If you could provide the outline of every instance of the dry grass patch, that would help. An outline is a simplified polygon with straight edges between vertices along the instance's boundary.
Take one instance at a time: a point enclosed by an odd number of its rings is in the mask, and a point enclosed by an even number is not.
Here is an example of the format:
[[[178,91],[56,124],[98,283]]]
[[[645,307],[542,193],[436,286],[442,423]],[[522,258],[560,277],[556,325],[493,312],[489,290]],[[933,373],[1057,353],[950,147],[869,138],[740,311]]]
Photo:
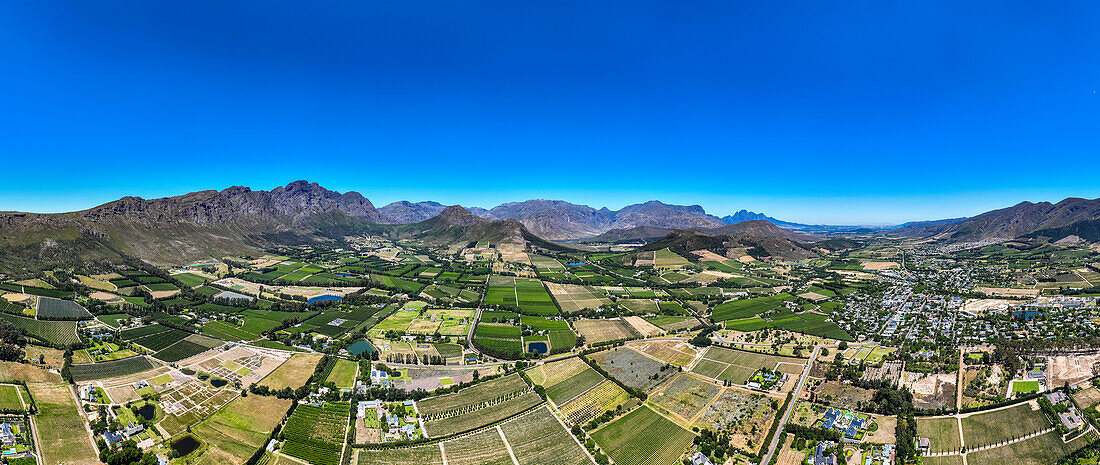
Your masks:
[[[290,359],[277,368],[267,376],[261,380],[259,384],[277,390],[287,387],[295,389],[304,385],[316,368],[317,364],[323,356],[319,354],[294,354]]]
[[[28,385],[40,411],[35,417],[42,456],[42,463],[53,464],[63,463],[68,465],[83,464],[100,464],[95,447],[91,442],[85,421],[81,415],[69,386],[64,384],[44,384],[38,383]]]
[[[238,397],[216,413],[193,428],[193,433],[208,443],[210,447],[200,462],[219,463],[242,463],[252,456],[259,447],[264,444],[274,427],[281,422],[293,401],[253,395],[246,397]],[[233,458],[229,461],[221,461],[224,457]],[[219,460],[210,462],[214,457]]]
[[[0,362],[0,381],[21,381],[29,383],[52,382],[61,382],[62,380],[59,375],[29,364],[24,364],[16,362]]]

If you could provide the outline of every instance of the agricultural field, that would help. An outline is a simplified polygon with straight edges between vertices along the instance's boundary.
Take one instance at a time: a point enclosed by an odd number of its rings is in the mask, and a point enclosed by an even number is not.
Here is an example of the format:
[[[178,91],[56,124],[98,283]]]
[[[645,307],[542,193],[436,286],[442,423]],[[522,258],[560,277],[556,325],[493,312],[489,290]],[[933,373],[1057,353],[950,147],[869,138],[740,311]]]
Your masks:
[[[1041,465],[1054,464],[1067,455],[1085,446],[1089,440],[1089,434],[1082,435],[1068,442],[1064,442],[1057,430],[1048,433],[1000,447],[969,453],[967,457],[967,463],[976,465],[995,464],[1004,464]],[[971,444],[967,443],[968,449]]]
[[[922,437],[929,438],[930,451],[935,452],[957,451],[962,447],[959,430],[959,420],[953,417],[938,417],[936,418],[917,418],[917,429],[918,437]]]
[[[616,464],[627,465],[667,465],[675,463],[693,441],[694,434],[658,414],[645,405],[607,424],[594,431],[591,435],[600,448],[612,458]]]
[[[322,354],[294,354],[290,359],[281,365],[261,380],[259,384],[274,390],[278,390],[284,388],[289,387],[293,389],[303,386],[314,372],[318,363],[322,359]]]
[[[605,380],[582,395],[558,407],[559,410],[565,418],[565,421],[571,425],[585,423],[607,411],[612,410],[630,400],[630,395],[617,384],[609,380]]]
[[[461,414],[453,414],[424,422],[424,432],[432,437],[447,436],[472,430],[512,416],[530,409],[542,403],[542,399],[532,391],[525,391],[503,400],[492,400],[489,404],[472,405],[473,411],[468,411]]]
[[[492,380],[481,382],[457,392],[434,397],[430,397],[417,402],[418,412],[423,416],[442,415],[460,409],[467,409],[490,401],[498,397],[528,390],[530,388],[517,373]]]
[[[805,359],[749,352],[712,346],[705,351],[702,361],[701,359],[691,371],[706,377],[726,381],[730,381],[736,384],[746,384],[754,373],[763,367],[772,370],[786,366],[790,368],[795,367],[800,370],[806,363]],[[782,369],[779,371],[794,371]]]
[[[563,313],[568,314],[578,312],[586,308],[591,309],[597,309],[605,305],[611,305],[612,301],[607,297],[605,293],[591,286],[547,282],[546,285],[549,290],[560,307]]]
[[[337,359],[332,369],[324,380],[326,383],[330,382],[334,383],[337,388],[353,388],[358,368],[358,363],[352,361],[341,359]]]
[[[149,359],[144,356],[135,356],[128,358],[120,359],[104,362],[80,365],[76,364],[70,366],[70,373],[75,381],[83,381],[118,377],[141,372],[154,368],[153,364]]]
[[[664,267],[677,268],[691,264],[688,260],[666,248],[654,252],[653,265],[656,267]]]
[[[193,356],[214,348],[221,346],[223,341],[195,334],[190,334],[183,339],[176,342],[155,353],[153,357],[166,362],[176,362]]]
[[[779,412],[771,406],[773,400],[764,395],[730,388],[726,388],[695,418],[693,426],[719,431],[731,431],[731,444],[740,449],[753,451],[760,449],[773,421],[775,421]]]
[[[38,318],[51,319],[69,319],[74,320],[87,319],[92,317],[90,312],[82,306],[73,301],[47,297],[37,297],[36,315]]]
[[[963,439],[968,448],[985,446],[1036,432],[1051,427],[1050,421],[1046,417],[1038,408],[1034,400],[1008,408],[973,414],[962,418],[962,427]]]
[[[574,328],[580,336],[584,337],[586,345],[590,346],[604,342],[619,340],[631,339],[640,337],[629,324],[618,318],[612,319],[586,319],[578,320],[573,323]]]
[[[445,441],[441,447],[449,464],[465,465],[511,465],[512,461],[501,434],[496,428],[489,428],[477,433],[463,436],[457,439]]]
[[[35,320],[37,319],[21,317],[5,313],[0,313],[0,318],[4,319],[13,324],[17,328],[24,330],[31,336],[41,340],[51,345],[62,346],[67,346],[80,343],[80,339],[76,332],[77,321],[69,321]]]
[[[542,407],[501,424],[498,430],[506,437],[519,465],[578,465],[591,463],[584,451],[568,431],[560,424],[547,407]]]
[[[298,404],[280,433],[286,439],[281,449],[284,454],[303,459],[314,465],[338,465],[350,416],[350,402],[327,402],[318,407],[307,404]]]
[[[684,341],[666,340],[651,340],[649,341],[641,341],[628,343],[626,346],[645,354],[662,362],[680,367],[685,366],[692,362],[699,355],[699,350]]]
[[[655,405],[684,419],[685,424],[690,424],[692,419],[696,417],[722,390],[713,383],[705,381],[687,373],[679,373],[676,377],[649,396],[649,402]]]
[[[530,279],[499,276],[494,275],[490,278],[484,301],[485,305],[497,306],[514,309],[520,313],[539,316],[558,315],[558,309],[553,300],[541,281]]]
[[[688,330],[694,327],[699,326],[699,322],[696,318],[687,316],[678,316],[663,315],[659,316],[653,316],[645,317],[646,321],[670,333],[674,333],[680,331]]]
[[[789,294],[783,293],[778,295],[738,300],[733,300],[720,304],[715,307],[711,316],[714,321],[717,322],[747,318],[756,316],[762,313],[786,308],[783,302],[793,301],[794,297]]]
[[[63,463],[71,465],[84,464],[99,464],[98,456],[87,431],[84,419],[80,414],[69,385],[63,384],[31,384],[29,387],[39,411],[35,416],[37,439],[40,447],[42,463]]]
[[[590,357],[614,378],[626,385],[636,389],[647,390],[661,383],[675,374],[678,370],[674,366],[662,363],[627,347],[619,347],[593,354]]]
[[[244,463],[262,446],[289,409],[292,401],[270,397],[252,395],[245,397],[238,397],[211,416],[192,428],[192,432],[210,446],[195,463],[204,464]]]
[[[361,449],[358,453],[358,465],[443,465],[441,449],[437,443],[432,445],[410,447],[406,448],[373,450],[369,449]]]

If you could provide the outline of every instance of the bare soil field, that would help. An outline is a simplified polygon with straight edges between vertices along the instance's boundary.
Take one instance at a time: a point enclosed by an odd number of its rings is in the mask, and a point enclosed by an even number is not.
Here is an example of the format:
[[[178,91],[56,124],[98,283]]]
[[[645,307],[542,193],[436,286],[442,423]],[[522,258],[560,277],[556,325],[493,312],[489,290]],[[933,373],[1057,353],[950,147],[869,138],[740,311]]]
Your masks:
[[[1051,386],[1061,386],[1067,382],[1071,385],[1077,385],[1085,382],[1093,377],[1093,366],[1100,361],[1100,353],[1088,355],[1054,356],[1048,357],[1048,378]]]
[[[873,390],[865,389],[848,385],[835,381],[829,381],[820,385],[815,391],[815,401],[824,403],[826,402],[831,406],[846,409],[855,409],[859,403],[870,401],[874,393]]]
[[[44,369],[28,364],[24,364],[16,362],[0,362],[0,382],[15,381],[21,381],[29,383],[42,382],[61,382],[61,378],[59,374],[52,373]]]
[[[564,313],[571,313],[579,311],[585,308],[596,309],[603,305],[610,305],[612,302],[603,292],[589,286],[576,285],[572,284],[562,284],[547,282],[545,284],[554,298],[558,303]]]
[[[963,306],[963,310],[973,313],[980,316],[984,315],[988,312],[994,310],[1006,309],[1011,303],[1011,301],[1000,299],[968,299]]]
[[[650,337],[662,335],[665,332],[660,328],[645,320],[639,316],[628,316],[623,318],[633,329],[644,337]]]
[[[628,343],[626,346],[666,363],[681,367],[689,364],[698,356],[698,350],[686,342],[673,340],[658,340],[656,341],[644,341]]]
[[[618,318],[613,319],[587,319],[575,321],[573,325],[576,331],[585,338],[586,345],[590,345],[602,342],[638,337],[632,329],[626,322]]]
[[[946,373],[926,375],[916,373],[904,372],[901,383],[910,389],[913,394],[913,403],[915,407],[923,409],[937,409],[955,406],[957,376],[953,373]]]
[[[896,262],[886,261],[877,262],[875,261],[870,261],[862,263],[864,270],[871,271],[878,271],[892,269],[896,269],[900,267]]]
[[[261,380],[260,384],[276,390],[288,387],[295,389],[303,385],[313,373],[322,356],[319,354],[294,354],[291,358]]]
[[[1001,288],[983,287],[977,290],[988,295],[996,295],[1014,297],[1033,297],[1038,295],[1041,290],[1037,289]]]

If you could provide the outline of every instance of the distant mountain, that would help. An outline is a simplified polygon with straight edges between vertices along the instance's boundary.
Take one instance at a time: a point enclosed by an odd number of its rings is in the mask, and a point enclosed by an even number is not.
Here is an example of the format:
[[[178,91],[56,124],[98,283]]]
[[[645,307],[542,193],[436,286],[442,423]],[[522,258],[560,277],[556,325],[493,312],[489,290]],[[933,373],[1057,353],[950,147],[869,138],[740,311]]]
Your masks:
[[[8,212],[0,213],[0,267],[37,269],[59,263],[76,264],[93,261],[116,260],[129,256],[155,262],[174,262],[206,259],[230,253],[252,251],[268,243],[305,240],[324,231],[336,233],[351,226],[381,221],[382,217],[369,200],[356,192],[338,193],[304,181],[299,181],[268,191],[257,191],[237,186],[218,191],[208,190],[172,197],[148,200],[137,197],[128,197],[83,211],[53,214]]]
[[[552,240],[566,240],[582,238],[597,235],[610,229],[614,216],[605,210],[597,210],[589,206],[573,204],[565,201],[539,199],[522,202],[505,203],[488,210],[484,217],[496,219],[509,219],[521,221],[533,234]]]
[[[628,229],[612,229],[599,235],[586,239],[580,242],[587,243],[608,243],[613,244],[626,243],[649,242],[663,238],[673,231],[672,229],[647,226],[638,226]]]
[[[432,201],[418,202],[398,201],[387,205],[378,209],[382,217],[381,223],[394,224],[407,224],[420,222],[432,218],[444,211],[445,205]]]
[[[436,216],[418,223],[396,226],[382,233],[397,238],[418,240],[428,244],[441,245],[462,244],[479,241],[488,241],[494,243],[523,243],[538,239],[525,228],[522,223],[514,220],[487,220],[472,213],[463,207],[455,205],[446,207]]]
[[[1100,220],[1100,199],[1067,198],[1055,204],[1047,202],[1034,203],[1030,202],[1022,202],[1011,207],[991,211],[958,221],[944,220],[937,222],[917,222],[888,232],[913,237],[934,237],[945,241],[962,242],[985,240],[1006,240],[1024,236],[1029,237],[1045,237],[1051,241],[1057,241],[1081,231],[1088,236],[1093,221]]]
[[[682,228],[712,228],[724,225],[721,220],[708,214],[699,205],[685,206],[665,204],[656,200],[627,206],[615,212],[606,208],[596,209],[590,206],[573,204],[565,201],[540,199],[503,204],[489,210],[480,216],[491,219],[514,219],[520,221],[535,234],[551,240],[573,240],[593,237],[614,229],[624,230],[642,226],[671,229]]]

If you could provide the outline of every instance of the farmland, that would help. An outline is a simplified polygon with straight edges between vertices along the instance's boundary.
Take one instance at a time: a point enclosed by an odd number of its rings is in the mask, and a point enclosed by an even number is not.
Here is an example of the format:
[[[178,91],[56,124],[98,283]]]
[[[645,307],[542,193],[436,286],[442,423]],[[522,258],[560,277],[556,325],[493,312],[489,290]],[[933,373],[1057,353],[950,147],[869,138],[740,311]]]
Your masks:
[[[784,308],[784,302],[793,300],[793,296],[785,293],[772,296],[762,297],[740,300],[735,300],[723,303],[715,307],[713,311],[712,318],[716,322],[729,320],[740,319],[756,316],[762,313],[776,310]]]
[[[676,369],[645,356],[634,350],[626,347],[621,347],[596,353],[591,356],[596,362],[614,378],[633,388],[646,390],[662,382],[676,373]]]
[[[1000,442],[1009,439],[1033,433],[1047,428],[1051,426],[1049,421],[1041,411],[1034,409],[1029,402],[1012,407],[968,416],[962,419],[962,429],[963,439],[968,448],[979,447]]]
[[[31,384],[30,389],[39,411],[35,418],[39,443],[41,447],[42,459],[44,463],[89,464],[98,464],[97,454],[87,432],[86,427],[68,385]]]
[[[227,463],[242,463],[252,456],[259,447],[264,444],[274,427],[281,421],[293,401],[259,396],[249,396],[237,398],[220,410],[194,427],[192,432],[210,445],[209,449],[205,452],[198,463],[208,464]]]
[[[720,389],[712,383],[707,382],[686,373],[680,373],[649,398],[651,403],[686,420],[694,418],[709,403],[720,393]]]
[[[333,368],[324,381],[333,383],[338,387],[349,388],[353,386],[358,367],[357,363],[348,360],[338,359]]]
[[[630,395],[617,384],[609,380],[605,380],[582,395],[560,406],[559,410],[569,424],[583,424],[606,411],[612,410],[630,400]]]
[[[798,358],[755,353],[712,346],[707,349],[702,360],[691,371],[710,378],[732,382],[738,384],[745,384],[753,373],[762,368],[775,369],[782,364],[794,366],[804,366],[807,360]]]
[[[520,465],[576,465],[591,463],[580,446],[552,415],[548,408],[543,407],[502,424],[499,429],[507,439]]]
[[[489,284],[484,301],[485,305],[497,306],[513,309],[521,313],[529,315],[555,315],[559,313],[557,307],[541,281],[530,279],[494,276],[489,279]]]
[[[295,389],[305,384],[314,371],[322,356],[319,354],[295,354],[287,361],[277,368],[267,376],[261,380],[259,384],[277,390],[288,387]]]
[[[586,345],[591,345],[609,341],[628,339],[640,337],[626,322],[621,319],[590,319],[578,320],[574,322],[574,327],[580,336],[584,337]]]
[[[82,381],[99,379],[112,378],[136,373],[154,368],[154,365],[144,356],[134,356],[134,357],[83,365],[75,364],[70,366],[70,373],[75,381]]]
[[[72,301],[48,297],[38,297],[36,317],[47,319],[70,319],[74,320],[92,318],[87,309]]]
[[[4,313],[0,313],[0,318],[4,319],[13,324],[17,328],[24,330],[30,335],[52,345],[65,346],[79,343],[80,340],[76,332],[76,321],[68,321],[37,320],[30,318],[26,318]]]
[[[938,418],[921,418],[917,419],[917,432],[919,436],[929,438],[930,447],[930,451],[937,452],[955,451],[961,448],[959,428],[959,420],[953,417],[942,417]]]
[[[307,404],[298,405],[284,427],[281,435],[286,439],[282,449],[285,454],[303,459],[315,465],[338,465],[349,419],[350,406],[349,402],[327,402],[319,407]]]
[[[694,436],[691,432],[666,419],[645,405],[603,426],[592,433],[592,437],[600,447],[604,451],[618,464],[627,465],[665,465],[674,463],[691,443]]]

